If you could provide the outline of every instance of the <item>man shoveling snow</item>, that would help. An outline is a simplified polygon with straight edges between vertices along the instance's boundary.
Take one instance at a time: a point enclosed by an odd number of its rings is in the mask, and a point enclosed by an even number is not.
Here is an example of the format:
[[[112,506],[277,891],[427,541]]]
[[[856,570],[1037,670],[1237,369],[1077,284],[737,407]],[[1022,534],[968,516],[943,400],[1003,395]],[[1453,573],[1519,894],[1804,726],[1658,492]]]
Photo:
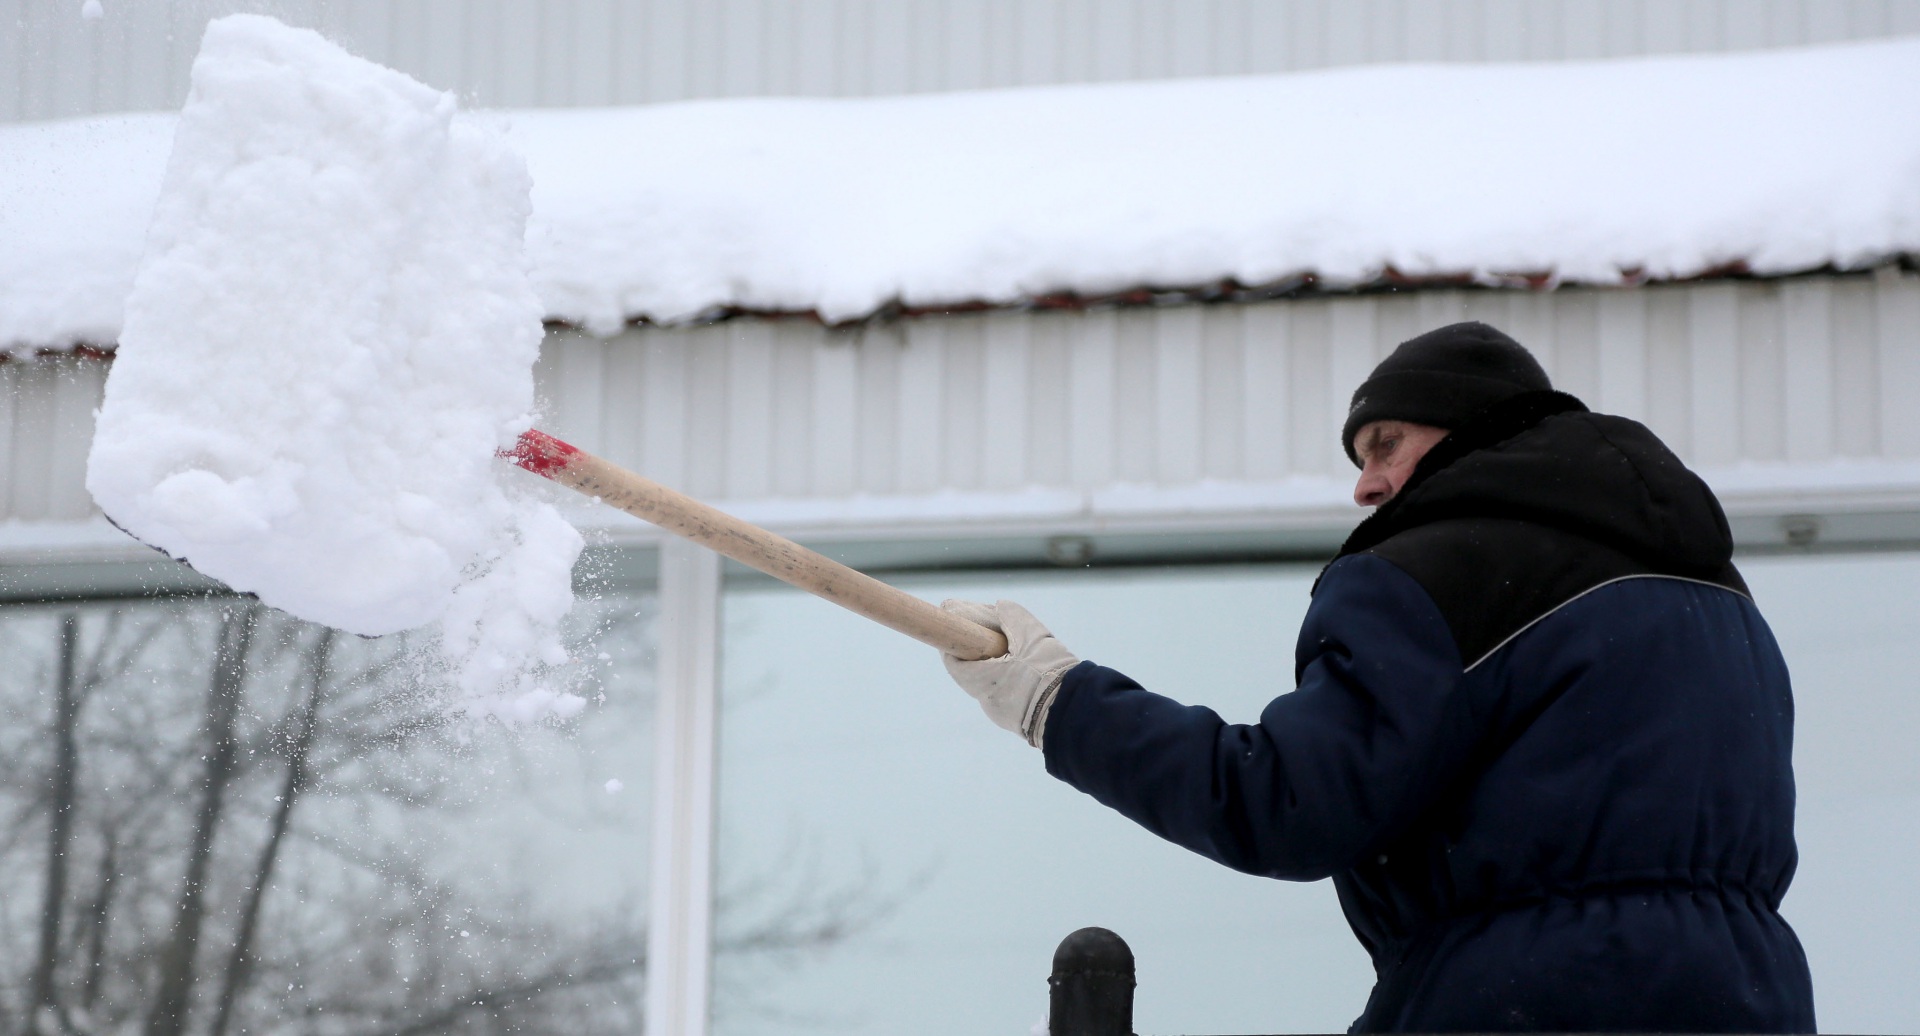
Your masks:
[[[1150,692],[1117,671],[1078,659],[1017,603],[947,602],[949,610],[1006,632],[1007,655],[946,665],[995,722],[1043,749],[1048,771],[1167,839],[1244,872],[1291,880],[1333,878],[1348,921],[1374,960],[1378,980],[1356,1031],[1815,1031],[1810,976],[1798,939],[1777,910],[1794,872],[1791,690],[1784,660],[1735,567],[1727,522],[1711,491],[1641,424],[1595,413],[1552,387],[1538,363],[1516,342],[1484,324],[1457,324],[1405,342],[1355,393],[1343,437],[1360,471],[1355,502],[1376,507],[1321,576],[1296,646],[1295,690],[1273,700],[1256,723],[1241,725]]]

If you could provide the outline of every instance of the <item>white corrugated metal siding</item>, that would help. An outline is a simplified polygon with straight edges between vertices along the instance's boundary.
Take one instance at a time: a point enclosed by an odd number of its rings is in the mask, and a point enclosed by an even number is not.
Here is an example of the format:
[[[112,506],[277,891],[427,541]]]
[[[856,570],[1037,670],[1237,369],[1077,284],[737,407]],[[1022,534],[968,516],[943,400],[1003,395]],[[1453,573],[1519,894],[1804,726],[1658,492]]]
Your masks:
[[[1735,50],[1920,33],[1920,0],[540,0],[104,0],[105,18],[83,20],[80,0],[0,0],[0,121],[47,119],[109,111],[177,108],[185,97],[187,72],[205,22],[218,13],[255,9],[322,30],[356,52],[485,106],[627,105],[692,98],[764,95],[867,95],[1037,84],[1274,72],[1367,62],[1549,60],[1691,51]]]
[[[1351,469],[1335,438],[1352,389],[1393,345],[1435,325],[1479,318],[1509,331],[1535,351],[1558,384],[1599,409],[1645,420],[1696,467],[1920,456],[1920,277],[1889,275],[1539,293],[1458,291],[1067,313],[1006,312],[914,319],[837,331],[804,321],[737,320],[696,329],[636,328],[607,341],[571,331],[551,335],[540,373],[555,432],[695,494],[720,500],[1009,490],[1035,485],[1089,489],[1119,483],[1177,486],[1205,480],[1262,481],[1308,476],[1345,478]]]
[[[106,367],[100,360],[66,355],[0,362],[0,521],[44,522],[82,519],[97,512],[84,486],[84,467],[92,436],[93,415],[100,402]]]
[[[923,519],[980,530],[997,520],[1023,526],[1050,514],[1060,529],[1238,514],[1256,524],[1278,516],[1337,530],[1355,515],[1339,501],[1353,475],[1336,439],[1351,391],[1397,342],[1456,319],[1486,319],[1532,347],[1560,385],[1600,409],[1647,421],[1692,465],[1717,478],[1734,512],[1776,518],[1788,512],[1920,508],[1920,275],[1871,276],[1540,293],[1461,291],[1075,313],[995,313],[910,320],[839,331],[803,322],[742,320],[692,329],[637,328],[608,341],[570,332],[552,335],[540,372],[552,431],[699,497],[736,503],[774,523],[805,530],[911,527]]]
[[[1321,552],[1359,516],[1345,500],[1353,474],[1336,441],[1350,392],[1397,342],[1456,319],[1485,319],[1530,345],[1561,386],[1598,409],[1643,419],[1716,485],[1748,546],[1781,543],[1787,517],[1821,515],[1830,544],[1920,540],[1920,275],[1886,269],[1874,275],[1678,285],[1633,290],[1445,291],[1083,312],[1000,312],[879,322],[852,329],[749,318],[696,328],[635,327],[609,340],[569,331],[550,334],[538,372],[548,430],[659,480],[800,537],[817,541],[1035,543],[1055,535],[1184,536],[1182,552]],[[47,533],[55,525],[82,527],[94,512],[83,485],[85,454],[106,368],[102,361],[63,356],[0,363],[0,554],[71,546],[84,555],[116,539]],[[652,537],[613,511],[581,505],[575,517],[618,536]],[[912,550],[889,548],[888,561],[926,561]]]
[[[609,340],[563,330],[550,336],[539,371],[549,430],[701,498],[748,503],[790,523],[886,521],[892,510],[871,501],[960,493],[980,517],[1018,512],[1018,495],[1038,488],[1084,495],[1123,486],[1164,491],[1172,508],[1190,486],[1344,483],[1352,472],[1335,439],[1352,388],[1395,343],[1446,321],[1480,318],[1507,330],[1536,351],[1558,384],[1600,409],[1645,420],[1693,465],[1711,472],[1779,468],[1782,478],[1836,462],[1920,463],[1920,276],[1885,271],[1873,276],[1549,292],[1450,291],[1082,312],[1005,312],[914,319],[836,330],[803,321],[738,320],[690,329],[635,328]],[[0,363],[0,521],[72,520],[91,513],[81,472],[105,364],[66,356]],[[783,511],[768,501],[806,501],[809,507]]]

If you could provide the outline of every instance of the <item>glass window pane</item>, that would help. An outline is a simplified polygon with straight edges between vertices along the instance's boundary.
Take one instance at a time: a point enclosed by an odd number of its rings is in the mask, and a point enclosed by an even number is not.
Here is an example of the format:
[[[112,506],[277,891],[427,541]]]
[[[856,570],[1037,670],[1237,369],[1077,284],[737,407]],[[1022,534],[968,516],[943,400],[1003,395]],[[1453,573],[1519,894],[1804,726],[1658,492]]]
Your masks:
[[[1820,1028],[1832,1032],[1920,1032],[1920,988],[1911,979],[1920,968],[1920,884],[1913,869],[1920,858],[1920,687],[1920,553],[1875,555],[1777,557],[1742,561],[1743,571],[1782,648],[1793,677],[1796,707],[1795,770],[1798,794],[1796,825],[1801,864],[1782,909],[1809,953]]]
[[[6,606],[0,615],[0,861],[11,878],[0,891],[0,1031],[17,1031],[36,1016],[46,1032],[438,1031],[475,1026],[558,1033],[638,1031],[642,998],[654,597],[647,587],[626,587],[580,603],[572,636],[576,659],[553,677],[591,701],[574,721],[510,730],[452,717],[405,635],[368,640],[314,627],[240,598]]]
[[[727,595],[719,828],[719,911],[714,1032],[748,1036],[802,1029],[862,1034],[1024,1032],[1045,1014],[1045,975],[1057,940],[1084,924],[1111,927],[1130,941],[1139,963],[1135,1026],[1142,1032],[1340,1031],[1361,1011],[1372,969],[1341,918],[1330,884],[1297,885],[1242,876],[1163,843],[1045,774],[1038,754],[988,722],[943,673],[932,650],[791,590],[751,586]],[[1920,844],[1920,705],[1910,675],[1920,670],[1920,554],[1751,558],[1741,563],[1789,661],[1797,686],[1800,871],[1784,909],[1809,950],[1823,1029],[1905,1032],[1920,1023],[1920,994],[1903,977],[1920,967],[1920,887],[1907,872]],[[1112,664],[1154,688],[1245,722],[1291,684],[1291,649],[1316,568],[1283,566],[1116,572],[996,573],[901,581],[923,597],[1013,598],[1027,605],[1081,656]]]
[[[719,935],[715,965],[715,1032],[723,1036],[791,1032],[803,1020],[835,1033],[1024,1033],[1046,1014],[1046,979],[1054,947],[1067,933],[1089,924],[1113,928],[1129,941],[1137,956],[1136,1026],[1141,1032],[1342,1031],[1357,1015],[1371,984],[1371,964],[1346,927],[1329,883],[1293,885],[1241,875],[1159,840],[1045,773],[1040,753],[992,725],[946,675],[932,649],[784,588],[731,591],[726,601],[719,829]],[[1291,685],[1293,643],[1317,566],[978,575],[900,583],[923,597],[1011,598],[1028,606],[1081,656],[1113,664],[1151,686],[1244,721]]]

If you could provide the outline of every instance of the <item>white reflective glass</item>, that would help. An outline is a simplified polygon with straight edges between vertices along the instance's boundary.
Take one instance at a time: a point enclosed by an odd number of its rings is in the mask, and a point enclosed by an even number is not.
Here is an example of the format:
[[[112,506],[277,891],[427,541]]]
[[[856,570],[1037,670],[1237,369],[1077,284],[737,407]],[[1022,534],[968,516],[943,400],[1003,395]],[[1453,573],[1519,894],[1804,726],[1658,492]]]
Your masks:
[[[1920,906],[1920,657],[1920,553],[1779,557],[1742,560],[1741,568],[1789,663],[1796,700],[1795,772],[1798,794],[1796,825],[1801,864],[1781,910],[1802,939],[1812,969],[1818,1024],[1826,1032],[1920,1032]]]
[[[834,1034],[1026,1033],[1044,1017],[1050,957],[1061,938],[1084,925],[1110,927],[1128,940],[1137,957],[1136,1029],[1143,1032],[1342,1031],[1357,1014],[1371,984],[1371,965],[1345,925],[1329,883],[1289,884],[1242,875],[1163,842],[1045,773],[1040,753],[991,723],[948,679],[934,650],[805,596],[777,588],[730,592],[726,601],[719,829],[722,942],[780,917],[795,917],[799,945],[716,959],[715,1033],[728,1036],[796,1031],[801,1022]],[[1246,721],[1291,684],[1293,646],[1316,566],[1026,574],[902,581],[919,596],[1018,599],[1081,656],[1120,668],[1148,686]]]
[[[757,585],[726,596],[719,829],[720,950],[715,963],[715,1034],[733,1036],[813,1031],[853,1034],[1026,1033],[1043,1018],[1050,953],[1061,937],[1086,924],[1113,928],[1130,942],[1137,959],[1136,1030],[1143,1032],[1342,1031],[1360,1011],[1372,981],[1370,964],[1343,922],[1329,882],[1299,885],[1242,876],[1158,840],[1044,773],[1039,753],[992,725],[946,677],[932,650],[796,592]],[[1837,1031],[1912,1031],[1920,1027],[1920,990],[1904,979],[1920,968],[1920,884],[1909,875],[1920,844],[1920,704],[1911,687],[1920,665],[1920,554],[1743,559],[1742,565],[1787,657],[1797,686],[1800,872],[1784,908],[1811,957],[1822,1028]],[[1249,722],[1272,696],[1291,688],[1292,647],[1316,567],[1277,566],[971,575],[901,581],[921,597],[1011,598],[1027,605],[1080,655],[1125,671],[1149,687]]]

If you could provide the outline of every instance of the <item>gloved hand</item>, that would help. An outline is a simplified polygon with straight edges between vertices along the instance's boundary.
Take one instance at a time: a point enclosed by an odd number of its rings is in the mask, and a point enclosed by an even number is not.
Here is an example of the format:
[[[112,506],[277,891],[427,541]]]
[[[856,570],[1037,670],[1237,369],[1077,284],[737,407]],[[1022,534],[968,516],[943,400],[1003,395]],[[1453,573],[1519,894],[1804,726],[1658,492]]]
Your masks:
[[[1001,727],[1024,737],[1033,747],[1042,747],[1046,717],[1065,673],[1082,661],[1066,649],[1032,614],[1018,604],[1003,600],[994,605],[960,600],[946,600],[941,607],[955,615],[1004,633],[1010,648],[1004,656],[969,662],[947,654],[942,659],[952,678],[981,704],[988,717]]]

